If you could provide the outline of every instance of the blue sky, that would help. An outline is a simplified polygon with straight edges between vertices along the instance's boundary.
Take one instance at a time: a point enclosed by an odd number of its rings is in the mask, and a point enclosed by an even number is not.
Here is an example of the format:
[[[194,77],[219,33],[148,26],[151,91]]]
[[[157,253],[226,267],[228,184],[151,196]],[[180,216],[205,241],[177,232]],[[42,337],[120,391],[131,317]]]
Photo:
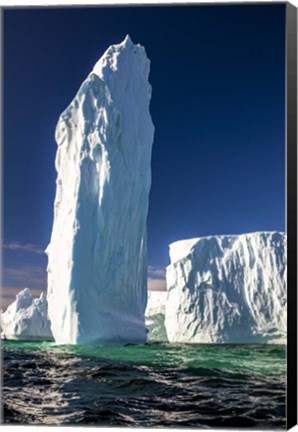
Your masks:
[[[121,42],[128,32],[134,42],[143,44],[151,61],[150,81],[153,88],[151,112],[156,131],[152,157],[152,183],[148,221],[148,252],[151,287],[163,287],[164,268],[168,263],[168,244],[176,240],[213,234],[228,234],[258,231],[285,230],[285,90],[285,4],[266,4],[261,5],[220,5],[148,7],[7,9],[4,13],[4,212],[3,241],[4,247],[2,304],[9,301],[19,289],[28,286],[38,291],[46,288],[46,256],[42,253],[49,241],[52,225],[56,175],[54,165],[56,148],[54,133],[58,117],[75,95],[81,83],[109,45]]]

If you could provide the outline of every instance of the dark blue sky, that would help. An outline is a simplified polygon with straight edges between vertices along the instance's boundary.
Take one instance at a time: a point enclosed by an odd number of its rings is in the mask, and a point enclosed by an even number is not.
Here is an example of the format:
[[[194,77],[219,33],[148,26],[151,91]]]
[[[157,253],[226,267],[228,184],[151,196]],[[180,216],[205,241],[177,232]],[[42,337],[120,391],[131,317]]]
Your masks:
[[[56,174],[54,164],[56,148],[54,133],[58,117],[70,102],[97,60],[111,44],[121,42],[128,32],[134,42],[143,44],[151,61],[150,81],[153,88],[151,112],[156,131],[152,159],[152,184],[148,221],[149,265],[154,266],[168,265],[168,244],[176,240],[213,234],[238,233],[265,230],[285,230],[285,194],[285,4],[268,4],[262,5],[214,5],[161,7],[73,8],[4,10],[4,244],[4,286],[18,287],[17,280],[11,277],[22,268],[46,267],[46,259],[39,251],[47,246],[51,233]],[[30,245],[34,245],[35,251],[30,250]]]

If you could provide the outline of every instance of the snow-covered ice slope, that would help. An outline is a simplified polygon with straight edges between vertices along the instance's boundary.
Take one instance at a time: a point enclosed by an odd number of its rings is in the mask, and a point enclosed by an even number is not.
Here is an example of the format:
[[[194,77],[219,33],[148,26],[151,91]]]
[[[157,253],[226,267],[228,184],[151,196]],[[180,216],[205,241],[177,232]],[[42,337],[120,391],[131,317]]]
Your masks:
[[[1,312],[0,320],[2,329],[2,336],[4,336],[8,339],[17,340],[53,340],[48,316],[46,296],[42,292],[39,298],[34,299],[29,289],[26,288],[18,294],[17,293],[16,299],[7,309],[5,312]]]
[[[146,326],[149,330],[148,337],[149,342],[167,342],[168,340],[165,327],[165,308],[167,296],[167,292],[161,291],[148,291],[148,301],[145,315],[146,319]]]
[[[250,234],[214,236],[175,242],[169,246],[171,263],[166,270],[168,294],[165,323],[169,342],[206,343],[286,343],[286,311],[287,305],[286,274],[287,270],[286,247],[286,234],[278,232],[259,232]]]
[[[151,181],[151,153],[154,129],[149,110],[151,87],[148,81],[150,63],[142,46],[133,44],[128,35],[121,44],[112,46],[106,51],[82,85],[73,101],[60,117],[56,131],[56,139],[58,146],[56,158],[57,184],[54,212],[54,222],[50,244],[47,249],[48,259],[48,293],[49,315],[52,322],[52,330],[57,344],[118,344],[146,342],[146,331],[144,317],[147,299],[147,267],[146,222]]]

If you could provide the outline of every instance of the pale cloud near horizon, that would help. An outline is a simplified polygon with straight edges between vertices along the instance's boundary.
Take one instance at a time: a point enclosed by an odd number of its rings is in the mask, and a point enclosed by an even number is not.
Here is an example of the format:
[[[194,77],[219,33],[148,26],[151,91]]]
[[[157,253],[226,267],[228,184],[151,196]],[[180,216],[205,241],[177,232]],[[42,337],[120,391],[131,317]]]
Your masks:
[[[16,268],[10,267],[2,268],[2,276],[6,281],[5,285],[1,287],[0,294],[0,307],[4,309],[15,300],[16,295],[26,287],[28,287],[34,297],[39,297],[42,292],[46,292],[47,286],[47,275],[46,268],[42,266],[32,265],[28,265],[26,266],[20,266]],[[165,269],[162,267],[158,267],[148,266],[148,277],[147,282],[149,291],[166,291]],[[25,252],[25,247],[21,249]],[[17,250],[17,246],[15,249],[12,250]],[[32,253],[38,253],[37,251]]]
[[[25,287],[2,286],[0,292],[0,309],[5,310],[9,305],[15,301],[16,297],[17,294],[22,291]],[[35,298],[39,297],[42,292],[46,293],[46,289],[30,288],[30,290],[32,294]]]
[[[148,278],[148,290],[151,291],[166,291],[166,280],[164,279],[156,279]]]
[[[164,267],[154,266],[148,266],[148,274],[150,278],[164,279],[166,271]]]
[[[1,287],[0,294],[0,308],[4,310],[15,300],[17,294],[23,290],[26,286],[26,284],[22,287],[17,287],[5,286]],[[162,279],[152,279],[148,278],[148,291],[166,291],[166,281]],[[29,287],[33,297],[39,297],[42,292],[46,293],[46,288],[33,288]]]
[[[166,281],[165,277],[166,271],[164,267],[160,267],[148,266],[148,290],[151,291],[166,291]]]
[[[21,243],[17,241],[13,241],[13,242],[3,244],[3,247],[4,249],[14,251],[27,253],[40,254],[40,255],[45,253],[44,250],[37,246],[33,244],[29,243]]]
[[[5,278],[5,280],[9,280],[9,284],[13,285],[13,286],[21,284],[24,287],[44,289],[46,286],[46,274],[47,276],[46,270],[43,266],[30,265],[26,266],[21,266],[16,268],[12,267],[7,267],[2,269],[3,274],[3,278]]]

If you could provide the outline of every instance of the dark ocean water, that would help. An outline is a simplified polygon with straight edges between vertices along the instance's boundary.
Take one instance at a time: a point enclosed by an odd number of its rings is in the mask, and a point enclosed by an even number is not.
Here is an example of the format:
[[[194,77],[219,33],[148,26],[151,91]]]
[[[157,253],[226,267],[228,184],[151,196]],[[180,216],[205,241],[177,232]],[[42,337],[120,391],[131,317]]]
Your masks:
[[[284,346],[204,345],[185,345],[151,344],[143,346],[109,347],[92,347],[56,346],[52,343],[7,342],[2,343],[2,398],[4,423],[47,425],[67,424],[72,425],[175,427],[222,428],[232,427],[285,429],[285,367],[286,353]]]

